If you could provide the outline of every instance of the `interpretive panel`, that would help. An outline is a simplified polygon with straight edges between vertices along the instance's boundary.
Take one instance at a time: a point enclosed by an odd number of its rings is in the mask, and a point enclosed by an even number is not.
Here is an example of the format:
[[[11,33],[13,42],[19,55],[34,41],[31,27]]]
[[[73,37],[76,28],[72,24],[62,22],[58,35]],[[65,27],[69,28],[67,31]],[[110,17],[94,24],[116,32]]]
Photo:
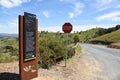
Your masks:
[[[36,19],[36,15],[30,13],[26,13],[25,11],[24,15],[19,15],[19,68],[20,80],[30,80],[34,78],[38,77],[38,19]]]
[[[24,55],[24,61],[28,61],[36,58],[36,48],[35,50],[36,46],[35,48],[36,42],[36,15],[28,13],[25,12],[24,15],[24,21],[23,34],[24,38],[23,36],[24,46],[24,53],[23,51]]]

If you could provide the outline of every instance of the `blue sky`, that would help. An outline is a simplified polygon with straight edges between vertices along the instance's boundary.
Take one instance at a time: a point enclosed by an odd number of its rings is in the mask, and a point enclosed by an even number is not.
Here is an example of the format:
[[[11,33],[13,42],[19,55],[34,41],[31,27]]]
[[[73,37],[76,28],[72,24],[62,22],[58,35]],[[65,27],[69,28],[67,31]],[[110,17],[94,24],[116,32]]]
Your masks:
[[[0,33],[18,33],[18,15],[23,15],[25,11],[26,12],[32,13],[37,15],[39,22],[38,27],[39,25],[39,31],[43,30],[54,31],[62,31],[61,29],[62,25],[66,22],[70,22],[73,26],[73,31],[77,31],[86,30],[94,27],[102,27],[106,28],[116,26],[114,25],[120,24],[120,0],[0,0]]]

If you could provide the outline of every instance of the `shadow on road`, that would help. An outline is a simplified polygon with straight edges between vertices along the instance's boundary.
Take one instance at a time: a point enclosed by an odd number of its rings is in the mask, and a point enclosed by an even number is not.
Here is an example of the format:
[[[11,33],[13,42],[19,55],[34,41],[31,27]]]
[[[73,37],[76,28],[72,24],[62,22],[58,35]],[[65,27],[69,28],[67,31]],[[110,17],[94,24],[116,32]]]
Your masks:
[[[7,72],[3,72],[5,73],[0,73],[0,80],[20,80],[19,74]]]

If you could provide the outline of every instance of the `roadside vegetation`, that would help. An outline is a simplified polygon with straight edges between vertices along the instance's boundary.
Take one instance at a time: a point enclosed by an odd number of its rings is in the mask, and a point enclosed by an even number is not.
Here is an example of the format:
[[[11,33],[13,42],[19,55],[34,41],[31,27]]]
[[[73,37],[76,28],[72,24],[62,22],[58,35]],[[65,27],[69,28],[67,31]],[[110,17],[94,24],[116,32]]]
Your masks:
[[[62,33],[59,32],[55,33],[45,31],[41,31],[40,33],[39,31],[39,44],[38,42],[39,46],[39,68],[47,68],[47,69],[51,67],[49,66],[56,64],[56,62],[60,61],[65,59],[66,49],[66,35]],[[18,49],[18,39],[13,39],[15,40],[1,40],[0,43],[0,63],[6,63],[16,61],[18,60],[18,54],[19,56]],[[68,51],[68,57],[66,58],[70,58],[75,55],[75,49],[74,47],[73,49],[71,44],[74,44],[75,41],[75,43],[79,42],[79,38],[78,35],[70,34],[69,33],[68,42],[68,46],[69,44]]]
[[[0,63],[7,62],[12,62],[18,60],[18,40],[1,40],[0,43]]]
[[[54,33],[42,32],[40,33],[39,34],[39,67],[44,68],[48,68],[52,65],[56,64],[56,62],[60,61],[64,59],[65,59],[66,51],[66,35],[62,33]],[[75,49],[71,47],[69,47],[68,50],[68,58],[71,58],[75,53]],[[72,44],[72,40],[73,41],[71,37],[74,36],[70,34],[69,36],[70,36],[68,41],[68,45]]]
[[[78,45],[75,50],[75,54],[77,55],[81,55],[82,51],[82,47],[81,49],[80,45]]]
[[[86,31],[82,31],[78,32],[79,36],[80,42],[84,43],[85,42],[89,42],[89,40],[95,37],[97,32],[101,29],[98,28],[94,28]]]
[[[39,33],[39,44],[38,42],[39,48],[39,68],[50,68],[50,66],[56,64],[56,62],[60,61],[65,59],[66,49],[66,34],[58,32],[54,33],[46,31],[42,31],[40,32]],[[116,25],[115,27],[109,28],[108,29],[98,28],[97,27],[86,31],[79,31],[72,33],[68,35],[68,46],[69,44],[68,51],[68,58],[70,58],[76,54],[78,54],[78,56],[81,52],[81,48],[82,47],[78,46],[75,48],[70,47],[74,45],[75,45],[79,42],[84,43],[90,43],[101,44],[105,44],[117,42],[120,42],[120,25]],[[17,61],[18,59],[18,39],[16,38],[12,40],[0,40],[0,63],[9,62]]]

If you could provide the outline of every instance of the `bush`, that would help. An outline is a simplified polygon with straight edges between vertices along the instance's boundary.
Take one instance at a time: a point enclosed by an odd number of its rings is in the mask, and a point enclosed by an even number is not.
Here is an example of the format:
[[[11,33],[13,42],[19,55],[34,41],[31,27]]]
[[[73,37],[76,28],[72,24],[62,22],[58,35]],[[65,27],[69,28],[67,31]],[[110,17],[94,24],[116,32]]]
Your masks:
[[[3,63],[17,61],[18,59],[18,41],[14,40],[2,40],[4,41],[0,41],[0,45],[1,43],[0,48],[0,62]]]
[[[64,57],[66,53],[66,38],[65,34],[59,33],[55,34],[57,33],[53,33],[43,32],[39,34],[39,58],[38,57],[39,61],[39,68],[48,68],[46,69],[51,68],[49,67],[55,63],[55,62],[54,58],[57,57]],[[18,59],[18,40],[2,40],[4,41],[0,41],[0,62],[8,62],[17,61]],[[68,50],[68,56],[69,58],[73,56],[71,55],[74,55],[74,49],[70,48]],[[74,38],[70,38],[73,36],[71,35],[69,35],[70,37],[68,40],[68,44],[74,41],[71,40]]]
[[[80,41],[78,35],[75,35],[74,38],[74,42],[75,44]]]
[[[0,63],[5,63],[12,62],[18,60],[18,57],[16,56],[12,56],[8,53],[4,54],[0,54]]]
[[[40,36],[39,41],[39,66],[43,68],[47,68],[48,69],[51,65],[55,64],[55,62],[54,58],[57,57],[64,57],[66,53],[66,46],[64,42],[65,42],[65,39],[63,38],[59,38],[59,35],[55,35],[55,33],[53,37],[53,34],[48,34],[50,33],[44,34],[42,32],[42,36]],[[70,48],[68,50],[68,58],[72,57],[74,54],[74,49]]]
[[[55,63],[52,57],[51,59],[51,56],[60,56],[61,54],[61,56],[65,54],[65,48],[63,44],[62,44],[60,40],[56,40],[56,38],[51,37],[53,38],[47,37],[49,38],[44,37],[40,39],[39,42],[39,62],[42,68],[48,68],[53,64]]]
[[[42,53],[39,53],[39,66],[40,64],[42,68],[48,68],[46,69],[50,68],[51,64],[53,64],[53,60],[50,58],[51,54],[47,48],[44,50],[47,50]]]
[[[70,58],[75,55],[75,48],[70,48],[72,47],[68,48],[68,58]]]

